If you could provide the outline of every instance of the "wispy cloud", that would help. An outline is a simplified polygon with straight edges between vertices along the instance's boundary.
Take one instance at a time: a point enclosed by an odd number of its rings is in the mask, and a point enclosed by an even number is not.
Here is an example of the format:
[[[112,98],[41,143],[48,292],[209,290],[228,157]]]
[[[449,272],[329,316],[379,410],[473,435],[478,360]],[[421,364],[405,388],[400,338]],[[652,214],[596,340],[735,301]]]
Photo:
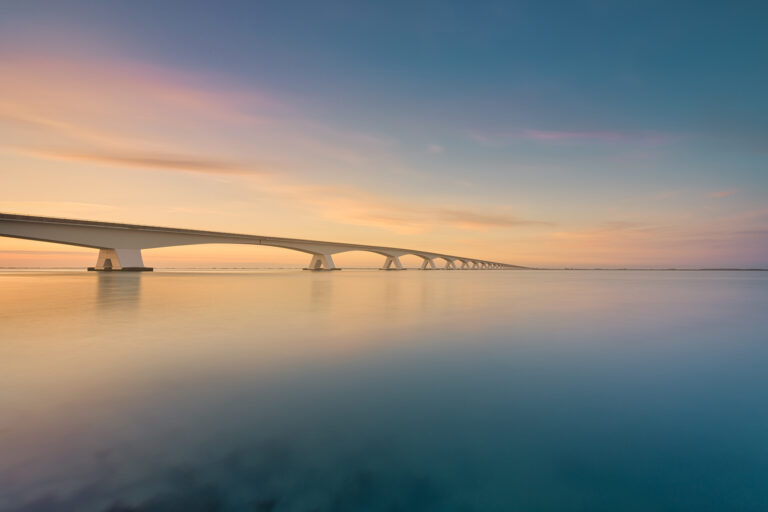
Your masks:
[[[527,129],[523,131],[523,136],[530,139],[547,141],[551,140],[555,141],[560,140],[589,140],[610,141],[621,140],[627,136],[619,132],[603,131],[590,132],[586,131],[551,131]]]
[[[518,141],[555,142],[585,142],[608,143],[614,142],[656,144],[666,143],[679,138],[679,135],[658,132],[642,131],[638,132],[624,131],[553,130],[546,130],[526,128],[507,131],[493,131],[489,132],[477,131],[470,131],[468,135],[470,139],[484,145],[502,145]]]
[[[187,162],[176,162],[175,154],[195,153],[190,148],[218,149],[260,161],[266,158],[296,165],[299,160],[355,166],[367,163],[374,156],[387,153],[397,142],[392,138],[355,130],[343,130],[319,121],[297,107],[307,102],[262,90],[250,84],[243,85],[223,77],[189,73],[120,58],[100,60],[33,55],[5,59],[0,48],[0,131],[4,144],[34,150],[40,148],[60,148],[58,153],[81,157],[83,153],[133,166],[145,161],[151,168],[210,168],[212,172],[237,172],[229,162],[203,162],[197,167],[195,157]],[[88,87],[84,87],[83,77],[88,77]],[[85,152],[81,148],[95,148]]]
[[[322,217],[343,224],[376,227],[397,233],[412,234],[443,229],[454,229],[474,231],[484,231],[549,225],[548,222],[516,216],[493,207],[481,208],[465,205],[446,208],[432,200],[405,200],[391,197],[358,187],[339,185],[290,184],[284,181],[278,182],[268,176],[259,179],[255,185],[261,193],[267,193],[292,201],[312,210]]]
[[[82,162],[140,169],[156,169],[215,174],[238,174],[245,175],[262,174],[268,172],[265,168],[254,166],[190,155],[146,153],[138,152],[131,153],[125,152],[116,153],[87,151],[75,152],[48,150],[32,150],[16,149],[18,153],[39,158],[55,160]]]
[[[511,228],[524,226],[545,225],[550,225],[551,223],[543,221],[526,219],[511,215],[480,212],[463,209],[444,209],[437,212],[436,217],[442,221],[447,222],[463,229],[479,229],[484,230],[494,228]]]
[[[710,193],[708,196],[712,198],[722,198],[734,195],[737,191],[736,189],[724,189],[726,190],[722,190]]]
[[[549,224],[545,222],[525,219],[509,215],[488,214],[478,211],[466,209],[460,210],[444,210],[437,208],[423,208],[412,205],[402,205],[402,207],[392,207],[380,204],[372,208],[362,205],[352,205],[357,211],[345,210],[341,212],[328,209],[326,213],[346,223],[374,226],[401,233],[418,233],[433,229],[440,229],[451,228],[470,231],[488,231],[494,229],[506,229]]]
[[[661,226],[629,221],[613,221],[586,228],[558,231],[551,232],[551,236],[557,238],[579,240],[591,240],[593,241],[611,239],[615,241],[622,240],[654,237],[670,228]]]
[[[270,168],[190,155],[178,155],[134,153],[79,152],[74,153],[46,150],[16,150],[22,154],[38,158],[68,161],[142,169],[156,169],[183,172],[205,173],[213,175],[230,174],[251,178],[250,183],[261,194],[293,202],[297,206],[311,209],[321,216],[342,224],[372,226],[399,233],[419,233],[431,230],[450,228],[473,231],[483,231],[531,226],[546,226],[548,222],[524,218],[506,213],[496,212],[491,205],[486,211],[469,207],[444,208],[433,201],[407,201],[386,196],[364,188],[347,185],[336,185],[301,183],[289,176],[276,173]],[[89,210],[92,205],[77,203],[78,210]],[[65,203],[55,203],[55,207],[59,209],[66,207]]]

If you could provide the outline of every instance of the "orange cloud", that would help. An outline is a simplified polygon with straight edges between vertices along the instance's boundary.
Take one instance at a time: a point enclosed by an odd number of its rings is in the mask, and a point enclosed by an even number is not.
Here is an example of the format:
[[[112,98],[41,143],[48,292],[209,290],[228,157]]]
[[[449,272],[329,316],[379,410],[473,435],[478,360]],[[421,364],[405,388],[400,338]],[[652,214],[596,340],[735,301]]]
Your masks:
[[[46,159],[92,163],[143,169],[157,169],[216,174],[233,174],[248,175],[269,172],[262,168],[190,155],[179,155],[136,152],[132,153],[84,152],[76,153],[52,151],[24,150],[17,150],[20,154]]]
[[[522,218],[509,214],[496,211],[492,208],[476,209],[469,206],[459,206],[449,209],[436,205],[428,199],[407,201],[384,196],[358,187],[297,184],[283,181],[279,183],[271,179],[260,179],[257,186],[260,192],[267,192],[302,204],[314,210],[319,214],[340,223],[376,227],[399,233],[411,234],[446,228],[476,231],[487,231],[493,229],[506,229],[530,226],[545,226],[547,222]]]

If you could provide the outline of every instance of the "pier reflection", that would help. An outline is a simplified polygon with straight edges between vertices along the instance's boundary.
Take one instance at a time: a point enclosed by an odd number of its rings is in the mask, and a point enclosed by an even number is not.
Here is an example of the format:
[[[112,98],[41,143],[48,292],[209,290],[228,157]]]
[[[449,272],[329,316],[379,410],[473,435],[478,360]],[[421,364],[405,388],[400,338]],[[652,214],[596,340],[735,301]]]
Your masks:
[[[98,309],[102,311],[113,310],[119,310],[124,313],[138,308],[141,298],[142,272],[95,272],[97,290],[95,303]]]

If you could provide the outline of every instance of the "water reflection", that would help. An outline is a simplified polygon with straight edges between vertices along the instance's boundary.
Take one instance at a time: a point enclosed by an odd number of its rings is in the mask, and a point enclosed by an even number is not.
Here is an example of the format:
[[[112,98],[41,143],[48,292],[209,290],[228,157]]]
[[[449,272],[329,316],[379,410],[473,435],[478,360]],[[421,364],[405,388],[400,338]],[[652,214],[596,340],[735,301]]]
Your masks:
[[[138,307],[141,293],[142,272],[96,272],[97,291],[96,298],[96,305],[101,310],[119,309],[124,312],[130,310],[134,310]]]
[[[0,275],[0,511],[47,511],[434,510],[729,510],[737,503],[752,511],[768,508],[768,492],[758,478],[768,461],[767,377],[764,371],[768,278],[758,273],[597,272],[301,272]]]
[[[328,311],[332,306],[333,300],[332,296],[333,290],[333,277],[323,272],[312,272],[309,278],[311,279],[310,294],[310,303],[313,310],[318,311]]]

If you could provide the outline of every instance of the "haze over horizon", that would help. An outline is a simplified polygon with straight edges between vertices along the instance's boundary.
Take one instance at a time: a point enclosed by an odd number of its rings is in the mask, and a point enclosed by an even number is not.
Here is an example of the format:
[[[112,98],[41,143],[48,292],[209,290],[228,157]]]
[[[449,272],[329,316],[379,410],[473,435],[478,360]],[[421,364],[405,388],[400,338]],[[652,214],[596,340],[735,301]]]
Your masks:
[[[435,2],[374,4],[254,2],[136,2],[124,3],[28,1],[0,5],[0,211],[6,212],[416,248],[537,267],[768,267],[768,67],[764,62],[766,5],[755,1],[730,4],[691,2],[660,3]],[[144,259],[157,266],[234,266],[264,262],[305,263],[305,255],[277,249],[228,246],[201,246],[149,250]],[[0,266],[64,266],[92,264],[93,250],[0,237]],[[376,255],[338,255],[341,266],[381,262]]]

